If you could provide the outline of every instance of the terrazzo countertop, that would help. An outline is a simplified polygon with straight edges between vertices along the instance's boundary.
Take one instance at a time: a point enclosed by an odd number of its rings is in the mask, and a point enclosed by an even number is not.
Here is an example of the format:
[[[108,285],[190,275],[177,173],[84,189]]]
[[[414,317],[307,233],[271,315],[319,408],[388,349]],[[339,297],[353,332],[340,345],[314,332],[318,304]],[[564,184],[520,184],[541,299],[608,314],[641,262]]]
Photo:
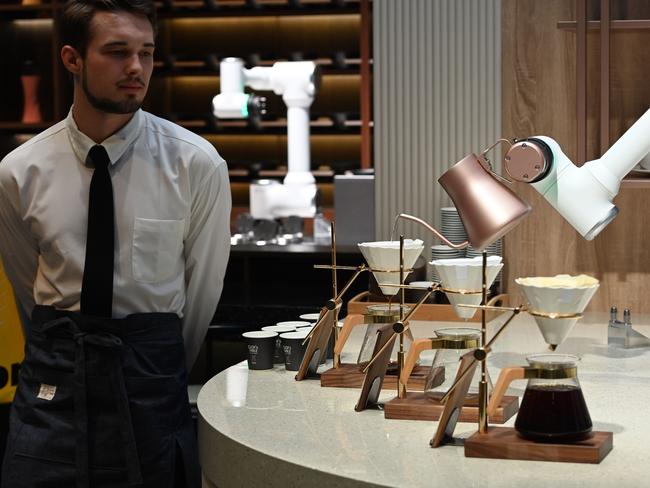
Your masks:
[[[555,352],[574,353],[581,357],[578,374],[595,430],[613,431],[615,447],[599,465],[465,458],[462,447],[429,448],[438,422],[383,419],[383,412],[374,410],[354,412],[359,393],[356,389],[322,388],[317,380],[294,381],[295,374],[279,366],[268,371],[248,371],[245,361],[217,375],[204,385],[198,396],[200,459],[204,473],[204,486],[233,487],[391,486],[400,487],[582,487],[633,487],[650,486],[650,454],[646,449],[650,444],[650,348],[624,349],[607,346],[607,314],[587,314]],[[488,360],[489,372],[494,382],[501,367],[526,364],[525,355],[548,350],[531,316],[523,314],[513,321],[498,339]],[[355,362],[365,327],[356,327],[344,349],[343,362]],[[431,336],[433,330],[445,326],[464,326],[464,323],[412,322],[415,337]],[[633,317],[635,329],[650,336],[650,316]],[[464,438],[476,432],[476,424],[458,423],[454,436]],[[523,395],[526,381],[514,381],[508,394]],[[503,321],[503,316],[488,324],[489,337]],[[387,401],[395,397],[395,391],[383,390],[379,401]],[[423,364],[431,361],[433,351],[422,354]],[[504,425],[514,425],[514,417]],[[332,365],[321,366],[321,372]]]

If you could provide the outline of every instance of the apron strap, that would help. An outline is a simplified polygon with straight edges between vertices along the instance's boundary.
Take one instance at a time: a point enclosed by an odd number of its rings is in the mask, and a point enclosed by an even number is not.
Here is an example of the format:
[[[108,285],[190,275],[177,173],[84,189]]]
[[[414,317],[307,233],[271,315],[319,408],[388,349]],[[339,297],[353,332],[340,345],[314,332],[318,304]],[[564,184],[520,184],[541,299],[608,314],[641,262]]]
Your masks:
[[[142,483],[142,478],[128,400],[120,357],[120,352],[123,342],[118,336],[105,331],[91,332],[85,332],[80,330],[75,322],[66,316],[44,324],[41,330],[45,333],[62,328],[70,332],[75,344],[74,399],[76,438],[76,452],[75,459],[77,488],[84,488],[90,486],[89,471],[88,432],[85,345],[89,344],[106,349],[109,354],[111,362],[108,367],[109,377],[113,392],[117,395],[117,404],[120,422],[119,426],[125,449],[125,457],[128,480],[130,485],[138,485]]]

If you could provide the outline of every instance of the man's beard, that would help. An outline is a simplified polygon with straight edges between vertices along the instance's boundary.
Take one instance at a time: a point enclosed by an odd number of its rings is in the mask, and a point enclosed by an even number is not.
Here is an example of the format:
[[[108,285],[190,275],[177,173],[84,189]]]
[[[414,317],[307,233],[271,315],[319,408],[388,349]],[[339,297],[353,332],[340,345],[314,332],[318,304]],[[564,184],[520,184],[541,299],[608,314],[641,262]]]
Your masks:
[[[105,98],[100,98],[93,95],[89,89],[87,82],[87,75],[85,66],[84,65],[81,85],[86,97],[92,106],[96,109],[107,113],[118,114],[130,114],[136,112],[142,105],[143,101],[135,99],[130,99],[122,101],[115,101]]]

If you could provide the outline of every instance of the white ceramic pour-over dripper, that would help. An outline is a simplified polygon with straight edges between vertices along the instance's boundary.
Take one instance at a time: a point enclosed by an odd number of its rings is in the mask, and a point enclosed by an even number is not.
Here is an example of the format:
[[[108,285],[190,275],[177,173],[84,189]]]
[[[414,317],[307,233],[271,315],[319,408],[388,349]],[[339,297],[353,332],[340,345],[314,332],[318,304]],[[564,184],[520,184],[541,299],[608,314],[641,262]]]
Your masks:
[[[374,271],[373,274],[379,284],[400,284],[400,276],[399,272],[400,264],[400,241],[376,241],[360,243],[357,245],[371,269],[384,270],[394,270],[398,272],[386,272]],[[404,239],[404,269],[409,270],[414,266],[424,247],[423,241],[418,239],[414,240],[410,239]],[[385,286],[380,286],[382,293],[387,296],[393,296],[401,289],[397,287]]]
[[[558,275],[553,277],[537,277],[519,278],[515,281],[521,288],[528,302],[529,311],[545,313],[572,314],[578,314],[583,313],[599,286],[599,280],[585,275],[574,276],[566,275]],[[579,318],[547,318],[534,315],[535,320],[545,340],[553,350],[564,340]]]
[[[480,292],[482,288],[483,273],[482,268],[482,255],[474,258],[439,259],[431,262],[440,278],[442,287],[446,289],[457,291],[463,290]],[[458,316],[463,319],[467,320],[473,317],[477,309],[464,307],[458,305],[479,305],[482,300],[482,293],[465,294],[448,292],[446,295]],[[501,256],[487,256],[487,287],[489,288],[503,266]]]

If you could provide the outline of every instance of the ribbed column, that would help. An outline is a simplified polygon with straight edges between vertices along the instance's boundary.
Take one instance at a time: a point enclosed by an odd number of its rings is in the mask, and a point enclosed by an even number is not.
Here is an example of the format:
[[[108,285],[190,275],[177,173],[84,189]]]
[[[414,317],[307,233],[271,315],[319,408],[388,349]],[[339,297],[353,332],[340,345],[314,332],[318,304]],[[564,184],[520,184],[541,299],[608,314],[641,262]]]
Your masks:
[[[376,226],[378,239],[388,239],[394,216],[401,212],[412,213],[439,228],[439,208],[451,203],[437,180],[444,171],[469,152],[479,152],[501,137],[501,45],[500,34],[501,0],[373,0],[374,149],[374,165],[376,169]],[[424,238],[428,245],[436,242],[416,224],[402,223],[401,228],[407,236]]]

